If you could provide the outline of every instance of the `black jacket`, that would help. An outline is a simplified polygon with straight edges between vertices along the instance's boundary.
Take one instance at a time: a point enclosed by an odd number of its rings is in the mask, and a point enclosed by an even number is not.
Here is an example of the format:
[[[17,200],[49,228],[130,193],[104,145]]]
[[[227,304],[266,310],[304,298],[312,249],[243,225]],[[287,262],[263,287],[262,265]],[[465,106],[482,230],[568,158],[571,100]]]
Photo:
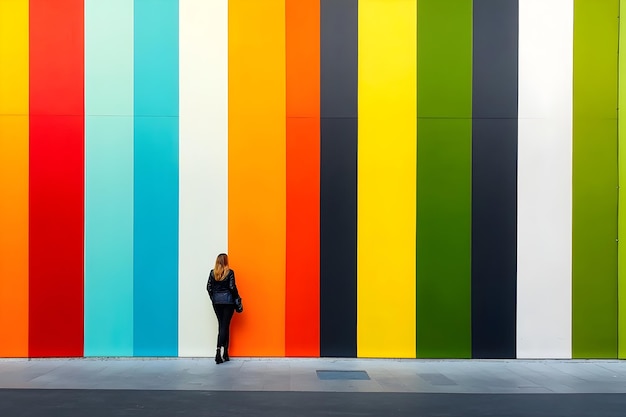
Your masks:
[[[235,304],[235,300],[240,297],[239,295],[235,281],[235,275],[233,270],[229,270],[227,277],[221,281],[216,281],[213,270],[211,270],[207,284],[207,290],[210,298],[213,304]]]

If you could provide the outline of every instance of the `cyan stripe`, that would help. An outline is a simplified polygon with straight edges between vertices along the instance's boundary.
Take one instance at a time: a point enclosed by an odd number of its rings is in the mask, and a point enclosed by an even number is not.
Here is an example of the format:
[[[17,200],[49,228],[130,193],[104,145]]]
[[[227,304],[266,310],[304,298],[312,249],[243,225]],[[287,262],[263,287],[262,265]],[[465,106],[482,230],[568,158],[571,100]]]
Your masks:
[[[135,0],[134,38],[135,50],[135,75],[134,84],[135,100],[134,104],[135,116],[143,116],[162,117],[166,116],[179,117],[179,90],[178,86],[179,74],[179,15],[178,0]]]
[[[178,127],[178,0],[135,0],[134,29],[134,169],[134,356],[177,356],[178,350]]]
[[[133,105],[133,0],[85,0],[85,251],[84,304],[84,356],[131,356],[133,352]]]

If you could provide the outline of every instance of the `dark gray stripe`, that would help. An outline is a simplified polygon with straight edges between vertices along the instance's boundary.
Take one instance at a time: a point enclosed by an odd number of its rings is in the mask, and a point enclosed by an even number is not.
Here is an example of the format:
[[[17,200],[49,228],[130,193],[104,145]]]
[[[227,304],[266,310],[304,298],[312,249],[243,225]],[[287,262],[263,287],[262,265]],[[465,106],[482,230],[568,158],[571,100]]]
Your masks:
[[[358,109],[357,101],[358,73],[358,0],[321,0],[320,57],[321,73],[320,71],[321,117],[347,117],[356,118]]]
[[[356,315],[357,311],[356,290],[357,184],[357,118],[321,118],[321,187],[320,210],[321,231],[320,236],[320,356],[343,357],[356,357]]]
[[[321,114],[320,243],[320,356],[356,357],[356,244],[357,212],[357,110],[358,36],[358,0],[321,0],[320,78]]]
[[[517,110],[518,32],[518,0],[474,0],[473,65],[472,198],[472,357],[477,358],[514,358],[516,354],[516,271],[517,231]]]
[[[472,108],[473,118],[510,118],[517,119],[518,115],[518,29],[519,25],[518,0],[473,0],[473,97]]]

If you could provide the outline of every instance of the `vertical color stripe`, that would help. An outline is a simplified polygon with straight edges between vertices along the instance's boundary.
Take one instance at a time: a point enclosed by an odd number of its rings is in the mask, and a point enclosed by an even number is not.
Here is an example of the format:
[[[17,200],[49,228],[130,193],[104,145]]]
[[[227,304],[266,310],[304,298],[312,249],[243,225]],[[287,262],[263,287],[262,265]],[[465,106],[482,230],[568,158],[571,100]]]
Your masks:
[[[83,279],[84,183],[83,58],[84,42],[83,38],[84,16],[83,2],[79,0],[62,0],[56,1],[30,0],[30,159],[29,244],[30,251],[29,268],[29,356],[83,356]]]
[[[178,130],[178,0],[134,0],[134,279],[134,355],[139,356],[176,356],[178,345]]]
[[[626,358],[626,189],[621,189],[626,186],[626,53],[622,52],[619,57],[618,109],[619,141],[618,145],[619,153],[619,168],[618,235],[618,352],[618,357],[622,359]],[[626,0],[620,0],[620,9],[619,46],[623,47],[626,43]]]
[[[218,254],[227,250],[228,214],[228,101],[228,0],[208,1],[204,0],[180,0],[180,159],[179,244],[179,356],[207,356],[214,352],[217,334],[217,322],[205,288],[208,275]]]
[[[517,358],[571,358],[571,298],[572,150],[572,84],[573,0],[520,0],[519,61],[518,192],[517,338]]]
[[[617,224],[617,96],[618,0],[595,1],[591,0],[574,0],[574,80],[573,103],[573,271],[573,358],[617,358],[617,246],[616,242]]]
[[[423,0],[418,2],[418,42],[417,169],[417,357],[471,358],[471,244],[472,82],[472,0],[460,0],[444,2],[436,0]]]
[[[242,0],[230,0],[229,7],[229,132],[228,156],[229,190],[228,221],[230,262],[237,275],[239,288],[247,311],[234,319],[232,330],[232,354],[239,355],[283,356],[285,352],[285,250],[286,172],[285,163],[286,143],[285,38],[285,5],[283,0],[269,0],[262,2]]]
[[[357,203],[357,90],[358,56],[358,0],[321,0],[320,25],[320,100],[321,124],[320,211],[320,356],[355,357],[357,352],[356,339],[357,287],[356,265]]]
[[[416,154],[417,10],[417,2],[410,0],[388,2],[384,0],[363,0],[359,3],[358,82],[358,202],[357,257],[358,261],[357,304],[357,353],[359,357],[415,357],[415,266]],[[392,289],[390,299],[385,298],[390,294],[380,288]],[[389,303],[395,307],[388,308]]]
[[[518,0],[473,0],[473,57],[472,196],[472,355],[476,358],[514,358],[516,354],[516,249],[517,212],[517,134]]]
[[[319,280],[320,260],[319,232],[320,152],[320,5],[319,0],[287,0],[285,4],[286,10],[286,112],[287,117],[286,134],[286,242],[285,356],[319,356],[320,346],[320,320]]]
[[[133,352],[133,68],[133,0],[112,0],[106,2],[87,0],[85,4],[85,315],[84,323],[85,335],[85,356],[132,356]]]
[[[28,0],[0,1],[0,231],[0,341],[0,357],[28,357],[28,313],[29,309],[28,294],[28,153],[28,104],[29,88],[28,83],[29,47]]]

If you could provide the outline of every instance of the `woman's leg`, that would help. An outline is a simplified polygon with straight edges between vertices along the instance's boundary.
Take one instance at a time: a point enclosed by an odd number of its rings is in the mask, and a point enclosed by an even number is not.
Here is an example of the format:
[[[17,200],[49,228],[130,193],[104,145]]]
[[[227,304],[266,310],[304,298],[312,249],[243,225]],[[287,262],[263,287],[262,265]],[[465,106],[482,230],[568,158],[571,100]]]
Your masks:
[[[223,313],[222,305],[220,305],[212,304],[218,323],[218,327],[217,344],[217,348],[221,347],[220,346],[220,335],[222,326],[221,324],[223,320],[222,315],[223,317],[222,311]]]
[[[228,349],[229,344],[229,340],[230,326],[231,320],[234,314],[235,306],[233,305],[224,305],[224,310],[222,318],[224,323],[220,333],[223,335],[224,356],[224,360],[229,360]]]
[[[227,345],[229,337],[229,327],[232,316],[233,306],[229,305],[219,305],[218,309],[220,312],[220,316],[218,321],[219,327],[219,334],[218,347],[224,347]]]
[[[232,312],[229,317],[228,311],[230,306],[221,304],[216,305],[218,313],[218,342],[217,347],[224,347],[228,340],[228,328],[230,321],[230,317],[232,317]]]
[[[224,320],[224,310],[223,305],[219,305],[213,304],[213,306],[218,322],[218,327],[217,346],[215,358],[215,363],[219,364],[223,362],[223,359],[221,355],[221,350],[223,335],[222,329],[223,325],[222,324]]]

